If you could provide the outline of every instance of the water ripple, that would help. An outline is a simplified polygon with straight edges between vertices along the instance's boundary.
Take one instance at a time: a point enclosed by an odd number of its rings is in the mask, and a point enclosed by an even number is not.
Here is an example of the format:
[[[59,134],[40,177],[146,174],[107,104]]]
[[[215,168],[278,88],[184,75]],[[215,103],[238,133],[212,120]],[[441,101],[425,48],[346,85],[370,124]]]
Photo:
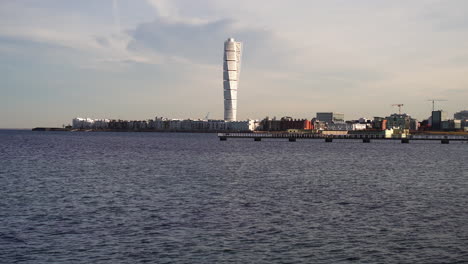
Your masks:
[[[12,263],[242,263],[454,263],[468,262],[468,172],[466,144],[412,144],[382,143],[360,144],[343,142],[327,144],[316,141],[300,141],[296,142],[235,140],[221,142],[212,134],[126,133],[69,133],[10,131],[0,131],[0,250],[1,262]]]

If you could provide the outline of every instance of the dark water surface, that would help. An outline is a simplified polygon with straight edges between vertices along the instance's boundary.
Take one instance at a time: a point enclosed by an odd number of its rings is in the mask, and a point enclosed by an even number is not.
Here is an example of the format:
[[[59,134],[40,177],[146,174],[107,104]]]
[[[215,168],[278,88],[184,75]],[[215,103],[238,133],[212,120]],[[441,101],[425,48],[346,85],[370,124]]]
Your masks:
[[[230,140],[221,142],[212,134],[132,133],[88,133],[0,131],[0,263],[300,263],[468,263],[468,144],[456,143],[449,144],[414,142],[409,144],[374,142],[367,144],[351,141],[327,143],[309,140],[293,142],[277,141]]]

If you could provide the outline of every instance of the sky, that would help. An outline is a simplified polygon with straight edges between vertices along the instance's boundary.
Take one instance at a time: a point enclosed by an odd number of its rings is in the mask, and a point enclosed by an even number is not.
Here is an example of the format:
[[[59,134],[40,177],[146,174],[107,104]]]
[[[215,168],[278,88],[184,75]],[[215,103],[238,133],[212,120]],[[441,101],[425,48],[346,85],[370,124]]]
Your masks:
[[[313,118],[317,112],[331,111],[345,113],[345,119],[369,118],[388,115],[399,110],[391,104],[405,104],[401,110],[420,120],[429,117],[433,104],[428,99],[443,99],[448,101],[436,102],[436,108],[446,110],[449,116],[468,107],[468,0],[288,0],[196,0],[86,0],[74,1],[52,0],[0,0],[0,128],[30,128],[38,126],[63,126],[76,117],[143,120],[157,117],[202,119],[209,113],[209,119],[223,119],[223,94],[222,77],[223,43],[229,36],[243,42],[244,48],[238,95],[238,119],[291,116],[297,118]]]

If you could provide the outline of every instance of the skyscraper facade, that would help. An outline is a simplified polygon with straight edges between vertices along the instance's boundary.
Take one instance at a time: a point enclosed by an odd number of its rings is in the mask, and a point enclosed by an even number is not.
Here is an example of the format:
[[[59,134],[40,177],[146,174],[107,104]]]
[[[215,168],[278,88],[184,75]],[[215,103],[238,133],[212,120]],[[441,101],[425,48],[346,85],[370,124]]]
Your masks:
[[[236,121],[237,117],[237,93],[240,74],[241,63],[242,47],[242,42],[236,42],[233,38],[229,38],[224,44],[224,52],[223,75],[224,103],[224,121]]]
[[[447,119],[446,116],[446,112],[440,110],[438,111],[432,111],[431,121],[432,130],[441,130],[442,126],[442,121],[444,121]]]

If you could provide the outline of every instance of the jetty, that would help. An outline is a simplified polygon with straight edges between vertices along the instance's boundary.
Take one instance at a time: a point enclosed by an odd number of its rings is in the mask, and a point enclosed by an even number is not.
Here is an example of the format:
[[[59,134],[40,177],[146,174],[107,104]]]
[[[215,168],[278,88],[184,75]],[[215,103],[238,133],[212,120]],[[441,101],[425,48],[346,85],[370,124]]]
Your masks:
[[[289,142],[294,142],[298,139],[308,139],[323,140],[328,143],[332,143],[334,139],[345,140],[362,140],[363,143],[369,143],[374,140],[382,140],[401,141],[401,143],[407,144],[411,141],[439,141],[443,144],[448,144],[452,141],[461,141],[468,142],[468,135],[402,135],[390,137],[385,137],[385,135],[354,134],[338,135],[313,134],[293,133],[218,133],[219,141],[225,141],[229,138],[237,138],[252,139],[255,141],[260,141],[263,139],[283,139],[291,141]]]

